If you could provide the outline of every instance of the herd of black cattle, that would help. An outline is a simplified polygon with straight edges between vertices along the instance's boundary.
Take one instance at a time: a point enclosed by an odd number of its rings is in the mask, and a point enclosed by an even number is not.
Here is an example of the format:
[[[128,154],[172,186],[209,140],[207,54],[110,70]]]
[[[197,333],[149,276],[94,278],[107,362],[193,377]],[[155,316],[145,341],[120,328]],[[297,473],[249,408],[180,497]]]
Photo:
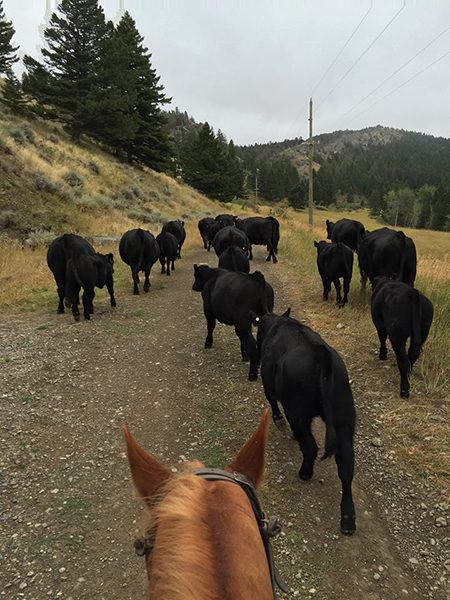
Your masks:
[[[341,531],[352,534],[356,528],[351,487],[354,467],[353,442],[356,418],[353,398],[346,367],[339,354],[315,332],[290,316],[290,310],[279,316],[273,313],[275,291],[259,271],[249,272],[253,245],[264,245],[269,253],[266,260],[276,263],[280,233],[278,221],[272,216],[240,219],[223,213],[215,218],[200,219],[198,226],[206,251],[213,247],[219,259],[218,268],[195,264],[193,290],[201,292],[207,325],[205,348],[211,348],[216,321],[233,326],[240,341],[242,358],[250,363],[248,379],[256,380],[260,364],[265,395],[271,406],[273,419],[278,428],[285,428],[285,423],[277,402],[282,404],[286,418],[301,449],[304,459],[298,475],[305,480],[312,478],[318,448],[310,427],[314,417],[321,416],[326,426],[324,458],[334,455],[342,484]],[[362,284],[369,278],[372,285],[371,313],[380,341],[379,359],[386,360],[386,338],[390,339],[401,375],[400,394],[409,397],[409,373],[428,335],[433,316],[433,306],[425,296],[414,288],[417,260],[414,242],[402,232],[384,228],[369,233],[359,221],[342,219],[334,224],[326,220],[328,241],[315,242],[318,270],[323,282],[323,296],[326,301],[333,283],[339,308],[347,303],[353,268],[353,256],[357,252]],[[113,255],[97,254],[88,241],[75,234],[64,234],[53,241],[48,250],[47,261],[56,281],[59,297],[58,313],[64,313],[64,304],[71,308],[75,320],[79,320],[79,294],[83,287],[84,318],[88,320],[93,312],[94,287],[107,287],[112,307],[116,305],[113,286]],[[125,233],[119,243],[120,257],[131,269],[134,294],[139,294],[139,271],[145,272],[144,293],[149,290],[151,269],[159,258],[162,273],[169,274],[181,252],[186,235],[183,221],[172,221],[164,224],[161,232],[156,238],[148,231],[134,229]],[[252,333],[252,326],[257,326],[257,340]],[[343,281],[344,295],[342,299],[340,277]],[[408,337],[411,345],[406,353]]]

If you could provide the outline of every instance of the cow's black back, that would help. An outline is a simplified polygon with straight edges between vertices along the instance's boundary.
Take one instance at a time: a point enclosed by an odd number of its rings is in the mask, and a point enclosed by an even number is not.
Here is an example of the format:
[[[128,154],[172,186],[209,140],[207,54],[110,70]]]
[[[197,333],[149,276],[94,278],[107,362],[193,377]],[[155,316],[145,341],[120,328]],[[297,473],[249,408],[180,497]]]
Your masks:
[[[417,265],[417,257],[415,245],[412,239],[408,237],[401,231],[396,231],[386,227],[367,233],[361,243],[358,253],[358,260],[363,282],[369,277],[385,276],[389,278],[394,278],[413,286],[415,280]]]
[[[247,236],[245,233],[234,226],[226,226],[217,232],[214,238],[213,243],[215,251],[218,257],[230,246],[236,246],[240,248],[245,252],[248,252],[249,248],[249,241]]]
[[[246,253],[241,249],[235,246],[230,246],[220,255],[218,268],[245,273],[249,273],[250,267],[249,259]]]
[[[327,234],[327,238],[336,243],[342,242],[354,251],[358,249],[365,234],[365,227],[360,221],[343,218],[334,223],[330,222],[328,219],[326,220]]]

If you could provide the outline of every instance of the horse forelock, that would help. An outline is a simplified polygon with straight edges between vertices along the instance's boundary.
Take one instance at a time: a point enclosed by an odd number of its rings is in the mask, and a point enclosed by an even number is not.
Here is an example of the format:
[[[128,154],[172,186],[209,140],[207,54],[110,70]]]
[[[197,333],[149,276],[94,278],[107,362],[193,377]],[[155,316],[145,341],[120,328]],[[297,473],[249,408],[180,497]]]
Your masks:
[[[224,482],[208,482],[195,475],[183,473],[170,481],[161,492],[160,497],[150,515],[150,526],[155,527],[156,534],[151,563],[151,574],[148,590],[151,600],[237,600],[243,598],[247,600],[272,598],[269,575],[263,547],[252,509],[244,492],[236,485]],[[190,464],[189,468],[199,468],[199,464]]]

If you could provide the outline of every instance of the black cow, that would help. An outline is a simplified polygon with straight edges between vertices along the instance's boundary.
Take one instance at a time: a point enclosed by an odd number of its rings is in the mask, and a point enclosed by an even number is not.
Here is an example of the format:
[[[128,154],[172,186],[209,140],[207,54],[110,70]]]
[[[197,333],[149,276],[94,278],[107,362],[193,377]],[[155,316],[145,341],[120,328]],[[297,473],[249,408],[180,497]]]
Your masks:
[[[236,217],[233,216],[228,214],[220,214],[215,217],[215,220],[219,222],[221,226],[221,227],[234,226],[235,226],[235,221]]]
[[[380,343],[379,360],[386,360],[387,354],[386,340],[388,336],[396,356],[397,362],[401,377],[400,390],[401,397],[409,397],[410,384],[407,376],[420,354],[422,346],[427,339],[433,318],[433,306],[430,300],[417,290],[407,284],[384,277],[375,277],[372,281],[373,289],[371,303],[372,320],[377,330]],[[408,338],[411,338],[408,353],[406,353],[406,343]]]
[[[122,237],[119,244],[119,252],[123,261],[130,266],[134,285],[133,292],[135,295],[139,295],[139,271],[145,272],[145,279],[143,288],[144,292],[148,292],[150,285],[149,277],[152,268],[159,258],[160,252],[158,244],[154,236],[149,232],[138,228],[126,232]]]
[[[208,217],[201,219],[198,223],[198,228],[204,244],[204,248],[209,250],[208,245],[210,246],[209,238],[208,233],[212,225],[216,223],[215,219]]]
[[[160,251],[159,259],[161,264],[161,274],[165,273],[170,277],[170,264],[171,262],[172,271],[175,270],[175,261],[177,257],[178,247],[178,240],[174,235],[168,232],[161,232],[156,238]],[[166,261],[167,263],[167,269],[166,266]]]
[[[218,257],[230,246],[236,246],[240,248],[245,252],[248,253],[249,247],[249,241],[247,235],[242,231],[235,227],[227,226],[218,231],[214,238],[213,243],[215,251]]]
[[[252,333],[252,320],[251,311],[259,315],[273,310],[274,298],[273,289],[260,272],[256,272],[252,275],[212,268],[206,265],[195,265],[193,290],[202,292],[204,311],[207,322],[207,336],[205,342],[205,348],[211,348],[213,343],[213,332],[217,321],[227,325],[233,325],[241,343],[241,353],[244,361],[250,360],[249,380],[256,380],[258,371],[258,356],[257,345]]]
[[[275,264],[277,260],[276,254],[278,250],[279,236],[279,224],[278,220],[271,216],[266,218],[260,217],[252,217],[244,219],[236,219],[236,227],[245,232],[250,241],[249,258],[253,259],[252,250],[252,245],[262,245],[267,246],[269,254],[266,260],[268,262],[272,259]]]
[[[64,313],[64,302],[66,290],[66,277],[67,263],[73,252],[94,255],[95,251],[91,244],[82,237],[75,234],[65,234],[52,241],[48,249],[47,256],[47,263],[54,276],[59,297],[59,303],[57,312],[61,314]]]
[[[349,247],[341,242],[337,243],[328,243],[325,241],[316,242],[315,240],[314,245],[317,249],[317,262],[319,273],[322,279],[323,287],[323,296],[324,300],[328,300],[328,294],[331,289],[331,284],[334,283],[336,290],[336,303],[341,307],[347,303],[353,268],[353,253]],[[340,280],[341,276],[343,279],[344,299],[341,298],[341,287]]]
[[[360,245],[358,253],[358,259],[361,276],[361,281],[364,288],[368,277],[384,276],[398,280],[413,286],[415,281],[417,264],[417,256],[414,242],[402,232],[384,227],[366,234]]]
[[[168,222],[163,225],[162,232],[168,232],[173,234],[177,238],[178,242],[178,248],[177,257],[181,259],[181,249],[184,243],[186,236],[184,225],[184,221],[172,221]]]
[[[94,311],[93,302],[95,295],[94,287],[104,288],[105,284],[110,295],[110,303],[112,307],[116,307],[113,282],[113,254],[104,255],[95,252],[92,246],[83,238],[74,234],[64,234],[53,241],[48,249],[47,258],[47,263],[53,273],[58,288],[59,300],[58,313],[64,313],[64,299],[71,308],[75,320],[79,321],[80,315],[78,306],[81,287],[84,289],[82,299],[84,310],[84,318],[89,320]]]
[[[353,398],[345,365],[338,353],[332,348],[315,332],[289,316],[289,310],[282,316],[267,314],[262,317],[255,317],[255,323],[258,327],[257,339],[261,357],[261,373],[265,394],[271,406],[274,423],[283,429],[284,421],[277,402],[282,402],[283,410],[303,454],[303,462],[298,476],[305,481],[312,477],[318,448],[311,430],[313,417],[320,416],[326,424],[325,449],[322,459],[335,455],[339,476],[342,482],[341,525],[342,532],[350,534],[355,531],[355,512],[351,490],[354,468],[353,440],[356,420]]]
[[[250,267],[249,259],[246,253],[242,249],[235,246],[230,246],[220,255],[219,262],[219,268],[225,269],[237,272],[249,273]]]
[[[214,223],[209,229],[207,234],[208,240],[208,245],[207,249],[209,253],[211,246],[212,244],[213,246],[214,239],[217,233],[222,229],[223,229],[222,225],[217,221],[214,221]]]
[[[358,221],[344,218],[339,220],[335,223],[326,220],[327,238],[328,239],[335,243],[342,242],[354,251],[357,251],[363,238],[364,238],[366,232],[363,224]]]

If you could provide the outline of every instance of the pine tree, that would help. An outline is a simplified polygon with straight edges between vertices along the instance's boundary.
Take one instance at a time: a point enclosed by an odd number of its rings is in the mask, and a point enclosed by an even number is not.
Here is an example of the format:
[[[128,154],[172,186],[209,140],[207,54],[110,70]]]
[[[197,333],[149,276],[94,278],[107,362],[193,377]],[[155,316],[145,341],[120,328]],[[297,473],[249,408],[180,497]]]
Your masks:
[[[29,72],[24,78],[24,88],[30,93],[43,105],[54,107],[55,116],[66,125],[75,140],[83,133],[89,133],[90,117],[87,104],[87,99],[93,85],[98,84],[98,66],[112,28],[111,23],[106,23],[104,12],[97,0],[62,0],[58,8],[58,12],[52,15],[49,26],[44,33],[48,48],[43,48],[44,66],[29,56],[23,61]]]
[[[132,110],[136,116],[136,123],[132,126],[137,128],[132,140],[124,141],[121,146],[129,161],[136,160],[145,164],[156,170],[162,170],[167,167],[171,156],[171,149],[168,134],[166,128],[166,119],[160,107],[164,104],[168,103],[172,100],[165,96],[163,86],[159,84],[159,79],[150,62],[151,55],[143,44],[143,38],[140,34],[132,17],[126,12],[117,27],[116,34],[124,48],[125,55],[128,62],[128,71],[126,75],[128,79],[127,90],[132,96],[131,100]]]
[[[19,81],[12,71],[10,70],[7,75],[2,91],[2,96],[0,97],[0,101],[10,109],[13,114],[23,116],[29,114],[30,112],[29,106],[26,98],[23,92],[22,87]]]
[[[208,123],[205,123],[199,132],[197,138],[192,141],[187,148],[184,154],[183,167],[183,177],[184,181],[196,189],[213,199],[224,201],[230,201],[233,197],[233,193],[229,185],[228,171],[229,163],[229,156],[225,149],[222,141],[217,138]]]
[[[0,73],[4,74],[9,72],[13,64],[18,61],[18,57],[16,53],[19,47],[13,47],[11,43],[13,37],[15,33],[12,23],[6,19],[3,6],[3,1],[0,0]]]

